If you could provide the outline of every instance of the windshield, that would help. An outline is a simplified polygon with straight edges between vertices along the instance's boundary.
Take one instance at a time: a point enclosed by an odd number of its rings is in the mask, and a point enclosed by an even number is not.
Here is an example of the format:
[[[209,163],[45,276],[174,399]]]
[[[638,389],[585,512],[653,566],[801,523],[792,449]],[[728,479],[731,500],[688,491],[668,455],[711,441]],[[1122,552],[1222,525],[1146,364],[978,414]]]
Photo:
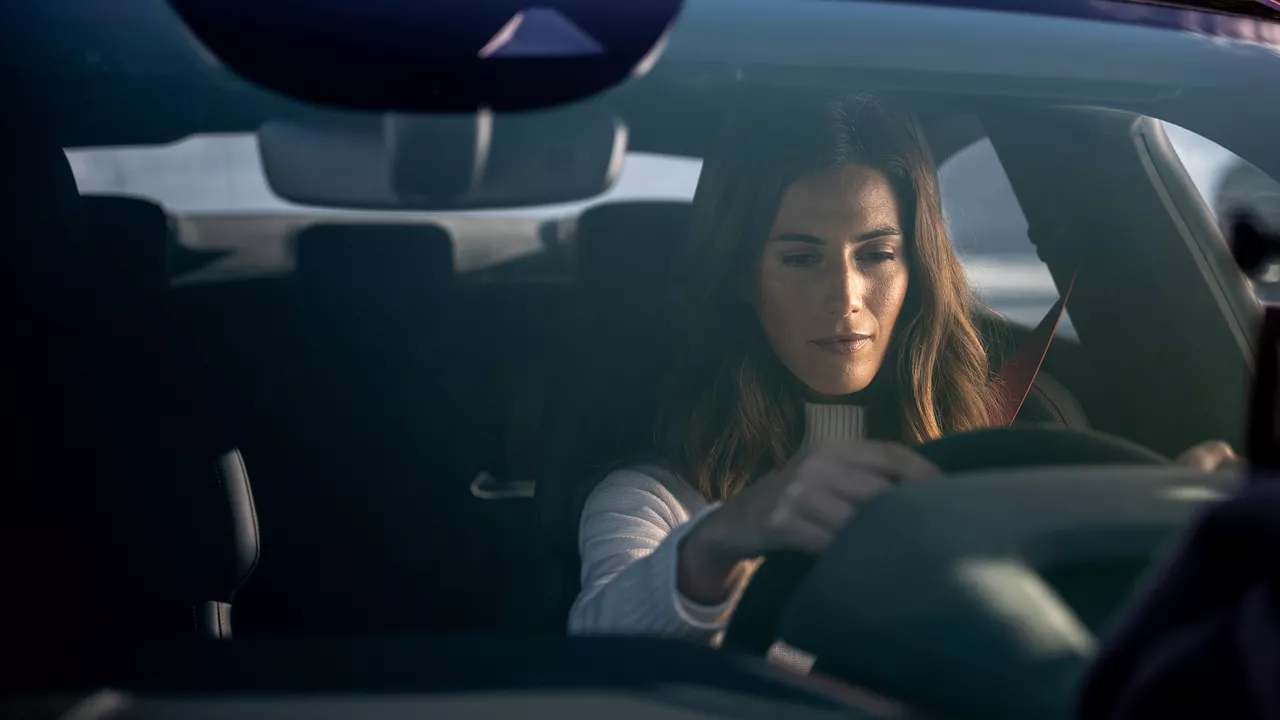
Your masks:
[[[606,203],[645,200],[692,201],[701,163],[700,158],[639,153],[628,154],[616,184],[600,197],[570,204],[475,211],[425,213],[377,212],[302,206],[281,199],[272,192],[262,171],[253,135],[196,136],[162,146],[75,148],[67,151],[78,186],[86,195],[128,195],[154,201],[178,221],[178,243],[187,249],[230,250],[210,272],[288,272],[291,266],[285,247],[290,236],[303,226],[327,218],[359,218],[365,221],[446,223],[454,233],[459,271],[471,272],[540,250],[539,229],[545,223],[568,228],[587,208]],[[1036,324],[1059,296],[1052,279],[1027,236],[1027,221],[989,139],[983,138],[961,149],[939,166],[941,198],[950,235],[977,296],[991,309],[1027,325]],[[1219,145],[1180,127],[1163,123],[1176,152],[1215,219],[1240,210],[1253,211],[1269,225],[1276,225],[1274,193],[1278,188],[1270,177]],[[1264,275],[1254,289],[1265,298],[1279,276]],[[243,232],[247,222],[272,229],[250,236]],[[1073,334],[1068,310],[1058,331],[1069,337]],[[493,227],[511,227],[495,237]],[[236,229],[219,233],[219,226]]]
[[[21,202],[48,212],[20,229],[57,238],[32,245],[20,308],[54,307],[40,289],[72,287],[84,343],[38,364],[95,386],[92,432],[63,432],[45,446],[88,435],[79,457],[105,457],[139,497],[158,485],[164,531],[184,540],[103,542],[87,566],[103,568],[114,550],[163,547],[166,566],[195,574],[176,614],[130,618],[149,628],[188,616],[194,592],[199,633],[221,636],[234,598],[236,634],[253,637],[479,634],[653,635],[722,648],[760,648],[730,630],[763,558],[844,551],[890,585],[904,579],[839,542],[863,517],[884,552],[955,551],[920,574],[950,578],[929,602],[889,604],[850,623],[966,606],[1036,626],[1007,647],[1083,662],[1155,551],[1208,493],[1139,495],[1129,471],[1224,473],[1240,462],[1262,307],[1280,296],[1280,258],[1247,278],[1228,248],[1231,223],[1243,216],[1280,233],[1280,148],[1269,135],[1280,98],[1259,97],[1280,70],[1280,28],[1270,3],[1112,2],[1023,10],[1003,3],[689,0],[655,47],[606,90],[549,107],[525,108],[536,87],[520,85],[518,113],[496,101],[451,114],[336,102],[347,75],[287,88],[211,42],[197,16],[157,2],[138,28],[41,16],[73,54],[20,45],[50,108],[34,126],[75,180],[72,199]],[[510,63],[608,55],[598,16],[567,4],[509,16],[473,54]],[[252,490],[214,530],[191,519],[225,503],[237,472],[253,478]],[[760,623],[777,660],[807,673],[814,659]],[[156,438],[160,460],[117,449],[131,437]],[[925,489],[968,478],[979,495]],[[1106,568],[1075,560],[1105,546]],[[150,595],[140,580],[118,596]],[[75,264],[50,248],[79,248]]]

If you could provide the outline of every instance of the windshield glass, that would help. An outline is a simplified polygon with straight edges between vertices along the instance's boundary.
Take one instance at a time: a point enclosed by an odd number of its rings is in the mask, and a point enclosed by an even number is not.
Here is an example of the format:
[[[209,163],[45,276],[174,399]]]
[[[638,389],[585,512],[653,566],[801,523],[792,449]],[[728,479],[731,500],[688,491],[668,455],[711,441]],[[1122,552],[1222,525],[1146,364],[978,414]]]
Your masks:
[[[382,212],[298,205],[281,199],[271,190],[262,169],[255,135],[195,136],[164,146],[76,148],[67,151],[80,191],[88,195],[123,195],[144,198],[160,205],[177,223],[179,245],[190,250],[231,250],[206,274],[291,272],[288,239],[302,227],[326,219],[360,219],[364,221],[442,223],[453,232],[457,271],[468,274],[541,250],[540,235],[549,224],[570,235],[574,220],[590,207],[609,203],[654,200],[692,202],[702,159],[640,152],[627,155],[616,183],[605,194],[583,201],[558,205],[447,212]],[[981,139],[964,148],[938,167],[941,198],[950,234],[978,298],[990,309],[1028,325],[1036,324],[1058,297],[1052,279],[1028,238],[1026,220],[989,140]],[[1196,165],[1197,186],[1212,190],[1223,183],[1230,157],[1210,154]],[[1059,330],[1066,336],[1073,335],[1068,312]],[[193,278],[183,273],[172,281],[189,282]],[[261,225],[262,232],[247,230],[251,224]]]
[[[195,573],[174,613],[132,619],[144,627],[196,617],[200,633],[224,637],[234,598],[236,634],[252,637],[496,634],[653,635],[722,648],[775,648],[777,607],[757,615],[764,641],[731,631],[763,558],[847,555],[876,582],[829,580],[810,599],[858,597],[916,581],[892,562],[918,559],[921,593],[844,619],[897,630],[904,616],[970,612],[1031,630],[964,642],[1027,659],[1087,659],[1140,573],[1206,497],[1198,477],[1239,468],[1264,303],[1280,298],[1280,258],[1247,278],[1231,256],[1229,230],[1240,216],[1280,232],[1280,146],[1271,136],[1280,101],[1264,92],[1280,71],[1280,32],[1273,8],[1198,2],[1007,3],[822,0],[689,0],[654,50],[606,91],[553,106],[504,113],[498,100],[451,114],[333,103],[344,76],[294,86],[207,42],[196,19],[159,1],[137,25],[105,8],[93,23],[46,13],[60,42],[19,46],[43,101],[29,144],[53,149],[37,180],[70,166],[65,198],[32,181],[19,206],[41,212],[15,227],[33,237],[18,303],[61,329],[55,294],[86,342],[35,363],[54,388],[72,376],[95,388],[84,422],[50,435],[51,456],[104,458],[135,498],[157,492],[159,539],[90,542],[94,583],[120,546],[176,574]],[[475,51],[476,61],[548,62],[606,53],[609,38],[572,2],[508,16]],[[194,518],[225,501],[237,471],[253,478],[251,493],[207,528]],[[138,609],[148,573],[139,563],[115,597]],[[893,634],[884,667],[916,667],[911,643]],[[842,538],[870,532],[883,564]],[[104,480],[76,508],[106,504]]]

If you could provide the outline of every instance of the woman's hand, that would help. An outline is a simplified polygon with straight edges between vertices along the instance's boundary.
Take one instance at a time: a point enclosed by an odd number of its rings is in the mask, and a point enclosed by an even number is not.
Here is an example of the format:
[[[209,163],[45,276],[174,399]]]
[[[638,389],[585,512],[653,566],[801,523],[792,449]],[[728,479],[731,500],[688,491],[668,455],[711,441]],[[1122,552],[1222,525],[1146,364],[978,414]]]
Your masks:
[[[860,505],[893,485],[939,475],[938,468],[902,444],[867,441],[854,444],[821,446],[800,453],[784,466],[755,482],[702,520],[683,540],[680,555],[679,590],[689,599],[704,604],[715,604],[726,599],[746,561],[773,550],[797,550],[815,553],[823,551]]]
[[[1175,462],[1186,467],[1208,472],[1232,468],[1242,462],[1229,444],[1220,440],[1201,442],[1179,455]]]

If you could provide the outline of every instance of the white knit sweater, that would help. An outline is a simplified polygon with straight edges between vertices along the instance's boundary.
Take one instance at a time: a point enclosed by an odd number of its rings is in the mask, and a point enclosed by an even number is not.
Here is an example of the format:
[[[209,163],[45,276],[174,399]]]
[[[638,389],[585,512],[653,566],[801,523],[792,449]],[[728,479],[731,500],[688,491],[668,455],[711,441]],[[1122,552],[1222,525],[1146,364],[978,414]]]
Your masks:
[[[662,467],[640,466],[611,472],[589,495],[580,521],[579,548],[582,560],[581,593],[571,609],[568,632],[575,634],[665,635],[716,645],[749,575],[724,604],[713,606],[700,605],[682,596],[676,588],[678,542],[696,523],[718,507],[718,503],[709,504],[692,486]],[[863,410],[856,406],[806,404],[805,412],[806,428],[802,448],[819,442],[856,440],[864,436]]]

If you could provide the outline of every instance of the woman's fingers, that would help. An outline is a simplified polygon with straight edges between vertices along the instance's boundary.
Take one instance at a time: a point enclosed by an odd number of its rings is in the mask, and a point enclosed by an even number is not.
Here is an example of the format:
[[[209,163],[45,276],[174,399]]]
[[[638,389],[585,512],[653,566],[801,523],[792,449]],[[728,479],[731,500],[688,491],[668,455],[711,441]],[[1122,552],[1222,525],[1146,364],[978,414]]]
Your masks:
[[[938,467],[905,445],[885,442],[867,441],[850,446],[834,445],[821,448],[824,456],[838,458],[855,467],[878,474],[884,478],[900,482],[910,482],[938,476],[942,474]]]
[[[1183,453],[1175,460],[1179,464],[1194,469],[1208,472],[1220,469],[1238,462],[1239,458],[1229,444],[1220,440],[1202,442]]]
[[[808,483],[797,483],[785,503],[779,506],[799,519],[810,521],[826,529],[834,532],[845,524],[858,506],[880,493],[893,487],[887,480],[860,469],[840,466],[822,480]]]
[[[827,484],[815,482],[793,484],[784,495],[770,510],[765,524],[769,535],[789,546],[798,527],[805,532],[815,528],[829,535],[838,530],[851,516],[856,506],[856,500],[837,494]]]
[[[826,494],[830,497],[850,503],[856,503],[865,502],[880,493],[894,487],[894,483],[883,477],[858,467],[845,467],[836,475],[830,478],[824,489]]]
[[[785,530],[783,542],[778,549],[789,549],[816,554],[820,553],[826,550],[834,536],[834,531],[815,522],[800,518],[796,518]]]
[[[842,527],[854,513],[857,501],[829,492],[816,492],[803,499],[802,503],[798,509],[797,514],[801,519],[812,522],[829,531],[835,531]]]
[[[904,446],[889,443],[862,442],[847,446],[832,445],[812,449],[794,458],[785,466],[728,501],[718,513],[725,522],[740,529],[728,534],[739,536],[740,554],[746,557],[773,549],[796,549],[816,552],[824,549],[832,537],[851,519],[861,504],[902,482],[922,479],[939,475],[938,468]]]
[[[840,495],[831,488],[816,490],[793,502],[789,513],[784,516],[784,526],[779,534],[792,538],[796,544],[796,548],[815,552],[825,548],[831,540],[856,514],[860,504],[892,485],[874,476],[863,475],[858,480],[857,499]]]

